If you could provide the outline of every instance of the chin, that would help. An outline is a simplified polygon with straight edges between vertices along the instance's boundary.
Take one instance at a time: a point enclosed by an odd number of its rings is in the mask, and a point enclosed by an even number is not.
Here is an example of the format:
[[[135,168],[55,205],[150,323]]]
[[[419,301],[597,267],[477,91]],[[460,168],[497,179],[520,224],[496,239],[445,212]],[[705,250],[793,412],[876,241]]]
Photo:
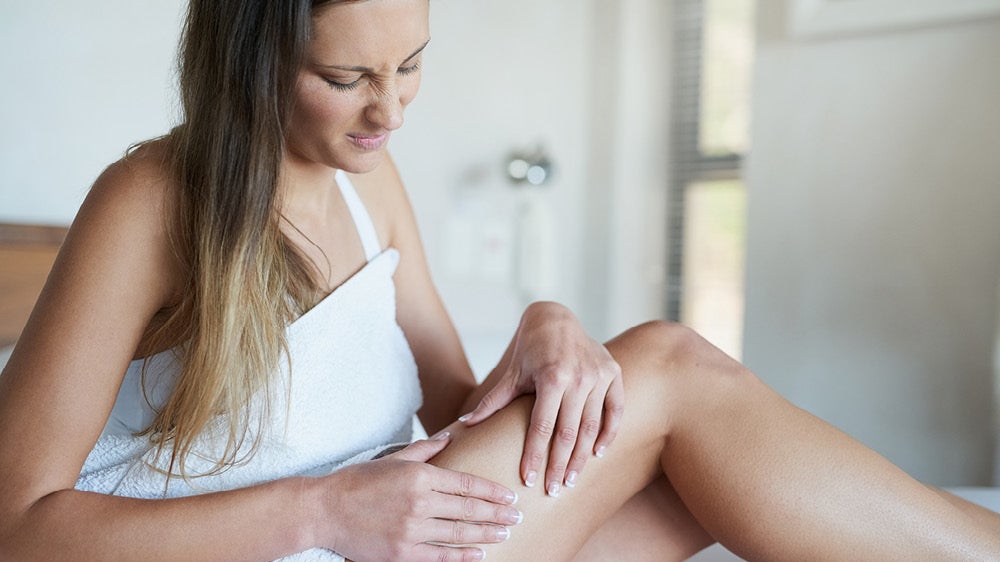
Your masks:
[[[377,151],[353,157],[343,158],[336,159],[336,164],[332,167],[354,174],[362,174],[370,172],[376,169],[384,160],[386,156],[386,152],[384,148]]]

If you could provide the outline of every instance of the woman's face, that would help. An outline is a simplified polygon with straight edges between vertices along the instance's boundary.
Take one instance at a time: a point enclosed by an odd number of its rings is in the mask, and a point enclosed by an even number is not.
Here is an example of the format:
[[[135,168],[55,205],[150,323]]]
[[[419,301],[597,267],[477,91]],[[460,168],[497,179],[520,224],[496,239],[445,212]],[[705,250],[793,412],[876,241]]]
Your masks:
[[[335,3],[317,10],[313,19],[313,30],[304,65],[298,76],[295,104],[287,131],[287,159],[304,163],[317,163],[355,173],[371,171],[381,162],[390,133],[402,125],[404,109],[416,95],[420,82],[422,51],[429,39],[428,0],[367,0],[359,2]]]

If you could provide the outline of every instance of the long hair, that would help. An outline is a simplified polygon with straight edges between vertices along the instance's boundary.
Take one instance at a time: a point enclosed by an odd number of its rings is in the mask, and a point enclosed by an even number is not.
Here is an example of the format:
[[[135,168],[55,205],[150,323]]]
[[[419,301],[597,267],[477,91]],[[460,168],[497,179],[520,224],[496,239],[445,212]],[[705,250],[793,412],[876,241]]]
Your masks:
[[[229,438],[209,473],[218,472],[249,457],[256,450],[257,438],[245,447],[251,423],[260,427],[268,417],[273,379],[283,354],[287,355],[286,326],[316,302],[320,293],[307,260],[280,232],[279,176],[284,150],[285,126],[292,108],[297,77],[307,49],[314,11],[320,6],[346,0],[190,0],[178,56],[183,120],[166,138],[172,178],[178,186],[176,212],[169,227],[173,248],[187,275],[180,303],[170,312],[164,325],[150,336],[154,342],[178,341],[180,372],[174,392],[145,431],[155,445],[157,456],[169,451],[169,475],[189,476],[184,467],[198,436],[220,419]],[[261,403],[262,416],[251,416],[250,403]]]

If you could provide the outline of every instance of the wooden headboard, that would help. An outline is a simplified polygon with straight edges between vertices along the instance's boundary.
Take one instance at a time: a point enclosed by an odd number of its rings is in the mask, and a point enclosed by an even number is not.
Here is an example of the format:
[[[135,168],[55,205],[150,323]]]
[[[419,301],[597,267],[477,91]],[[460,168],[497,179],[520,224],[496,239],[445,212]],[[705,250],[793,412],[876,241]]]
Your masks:
[[[67,229],[62,227],[11,224],[0,223],[0,347],[13,344],[20,334],[43,286],[58,251],[66,235]]]

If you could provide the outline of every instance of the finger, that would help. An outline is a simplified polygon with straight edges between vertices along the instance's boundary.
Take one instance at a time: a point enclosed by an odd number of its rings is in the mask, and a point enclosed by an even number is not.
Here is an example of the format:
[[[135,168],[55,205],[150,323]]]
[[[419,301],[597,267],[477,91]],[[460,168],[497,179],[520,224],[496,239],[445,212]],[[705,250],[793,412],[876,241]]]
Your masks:
[[[403,460],[421,462],[427,462],[441,451],[450,443],[451,437],[450,432],[442,432],[429,439],[416,441],[399,451],[385,456]]]
[[[594,454],[599,457],[603,457],[607,448],[611,446],[617,435],[620,427],[625,405],[622,378],[620,374],[612,381],[604,402],[604,413],[602,430],[596,441],[594,448]]]
[[[568,461],[577,444],[581,419],[586,399],[589,394],[581,391],[565,393],[560,409],[556,429],[551,444],[545,478],[547,494],[552,497],[558,497],[566,472]]]
[[[421,544],[415,546],[412,551],[412,559],[416,562],[477,562],[485,559],[485,553],[482,549],[476,548],[462,548],[442,546],[427,544]]]
[[[509,381],[514,381],[513,377],[504,377],[496,386],[484,395],[474,410],[460,417],[459,420],[469,426],[477,424],[483,421],[502,408],[507,405],[520,394],[515,387],[514,383]]]
[[[558,387],[547,387],[539,390],[532,412],[521,462],[521,475],[526,487],[533,487],[536,482],[538,472],[545,459],[546,452],[552,437],[558,413],[563,397],[563,390]]]
[[[431,487],[434,491],[449,495],[481,499],[495,504],[510,505],[517,501],[518,497],[515,492],[495,482],[466,473],[435,467],[430,467],[434,469],[434,480]]]
[[[471,497],[462,497],[455,495],[441,494],[433,509],[433,517],[449,520],[482,523],[488,523],[505,526],[519,524],[523,519],[523,515],[518,509],[502,503],[494,503]]]
[[[602,426],[602,415],[606,396],[609,387],[597,388],[588,396],[581,418],[579,435],[568,465],[564,482],[567,487],[575,487],[578,476],[593,453],[595,444]]]
[[[488,524],[480,524],[461,521],[455,521],[440,519],[428,519],[422,529],[428,541],[442,544],[457,545],[467,545],[499,543],[507,539],[510,535],[509,529],[504,526]]]

